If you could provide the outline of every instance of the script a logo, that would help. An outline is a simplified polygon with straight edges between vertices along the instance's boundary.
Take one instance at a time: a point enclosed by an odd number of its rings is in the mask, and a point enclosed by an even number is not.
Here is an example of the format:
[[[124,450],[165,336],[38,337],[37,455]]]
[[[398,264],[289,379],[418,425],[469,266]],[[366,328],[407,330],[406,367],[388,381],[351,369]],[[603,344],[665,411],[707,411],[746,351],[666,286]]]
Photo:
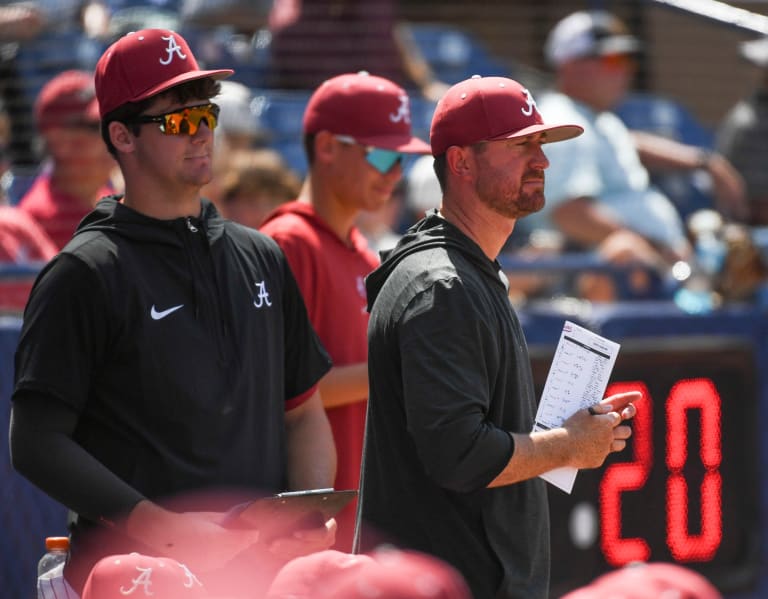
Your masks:
[[[265,281],[255,283],[255,285],[259,290],[257,295],[254,299],[253,304],[256,308],[261,308],[265,305],[270,307],[272,304],[269,294],[267,290]]]
[[[119,591],[121,595],[131,595],[135,593],[139,596],[138,590],[141,589],[144,596],[152,596],[156,592],[152,589],[153,583],[152,577],[153,573],[153,567],[141,567],[137,565],[135,568],[139,573],[137,577],[130,580],[131,586],[120,585]],[[177,564],[182,569],[183,581],[180,586],[185,588],[202,587],[202,583],[197,578],[184,564]]]
[[[187,56],[183,53],[182,48],[178,43],[173,35],[169,36],[162,36],[161,39],[168,42],[168,46],[164,49],[168,56],[164,59],[160,57],[159,61],[163,66],[170,64],[175,56],[177,56],[182,60],[186,60]]]
[[[389,118],[392,123],[397,123],[402,121],[409,124],[411,123],[409,104],[409,100],[408,95],[404,94],[399,96],[400,104],[396,113],[390,113]]]
[[[531,116],[536,108],[536,104],[534,99],[532,95],[528,89],[524,89],[521,91],[525,94],[526,98],[527,108],[521,108],[521,113],[525,116]]]

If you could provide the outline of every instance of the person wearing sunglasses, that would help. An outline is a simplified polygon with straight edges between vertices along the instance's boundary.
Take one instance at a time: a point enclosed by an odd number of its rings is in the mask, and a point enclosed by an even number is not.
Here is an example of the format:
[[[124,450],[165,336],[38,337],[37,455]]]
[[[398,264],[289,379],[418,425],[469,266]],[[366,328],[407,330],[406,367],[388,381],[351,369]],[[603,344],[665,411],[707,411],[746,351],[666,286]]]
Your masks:
[[[204,577],[207,587],[225,597],[257,596],[280,566],[293,557],[329,547],[334,541],[336,521],[318,522],[269,542],[260,540],[258,528],[235,528],[228,515],[230,507],[261,495],[333,486],[336,460],[331,431],[317,386],[331,362],[313,329],[292,271],[278,245],[265,234],[221,218],[212,204],[200,196],[200,188],[211,180],[213,138],[220,112],[214,101],[222,78],[232,75],[231,69],[201,70],[187,42],[174,30],[148,29],[125,35],[106,50],[96,66],[95,83],[102,137],[121,169],[125,194],[103,198],[80,224],[73,238],[40,274],[29,299],[18,349],[10,441],[15,469],[70,510],[71,554],[64,574],[75,590],[81,589],[92,565],[105,555],[135,552],[176,559]]]
[[[693,262],[694,258],[684,217],[695,207],[692,201],[678,205],[652,181],[651,172],[705,172],[711,177],[714,202],[724,213],[740,220],[746,205],[742,178],[723,157],[651,132],[630,131],[616,111],[628,95],[642,52],[641,43],[620,18],[603,10],[575,11],[562,19],[550,31],[544,48],[546,57],[554,72],[554,88],[539,96],[539,110],[548,117],[571,121],[583,125],[587,131],[582,137],[554,147],[548,156],[551,165],[547,183],[547,206],[527,223],[530,230],[545,229],[560,234],[567,250],[595,252],[609,262],[617,264],[642,264],[622,282],[597,272],[578,277],[576,293],[597,301],[609,301],[617,299],[658,299],[668,297],[674,283],[672,267],[681,260]]]
[[[368,384],[366,331],[368,319],[363,279],[379,264],[379,259],[369,248],[355,221],[363,211],[377,211],[389,201],[403,174],[405,154],[427,154],[429,145],[412,134],[409,98],[403,88],[388,79],[365,72],[340,74],[325,81],[311,95],[303,115],[303,139],[308,165],[308,172],[297,200],[280,206],[266,218],[261,230],[274,238],[286,253],[307,304],[310,318],[334,364],[320,382],[321,395],[332,426],[338,457],[336,489],[357,489],[359,476]],[[354,504],[348,506],[337,516],[338,528],[336,550],[350,551],[354,528]]]

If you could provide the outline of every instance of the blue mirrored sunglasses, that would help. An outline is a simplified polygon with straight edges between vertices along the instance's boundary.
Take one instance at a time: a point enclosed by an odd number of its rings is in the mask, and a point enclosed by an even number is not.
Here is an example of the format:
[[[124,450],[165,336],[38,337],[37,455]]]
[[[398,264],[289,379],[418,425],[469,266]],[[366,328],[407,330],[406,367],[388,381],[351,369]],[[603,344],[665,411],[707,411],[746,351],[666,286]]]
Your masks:
[[[365,151],[366,161],[377,170],[380,174],[386,174],[394,167],[396,163],[402,163],[404,156],[404,152],[383,149],[370,146],[364,146],[356,141],[353,137],[344,135],[335,135],[336,139],[345,144],[352,145],[361,145]]]

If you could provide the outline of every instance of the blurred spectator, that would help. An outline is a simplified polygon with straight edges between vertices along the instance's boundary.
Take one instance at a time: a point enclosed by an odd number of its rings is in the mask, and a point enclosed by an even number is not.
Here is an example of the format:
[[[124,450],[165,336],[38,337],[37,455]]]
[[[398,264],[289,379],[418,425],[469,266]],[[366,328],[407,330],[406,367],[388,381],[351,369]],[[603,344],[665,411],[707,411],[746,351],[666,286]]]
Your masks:
[[[104,0],[107,16],[106,39],[110,44],[129,32],[150,28],[159,28],[176,30],[180,27],[181,19],[179,15],[183,0]]]
[[[404,218],[409,222],[403,223],[409,226],[424,217],[427,211],[439,207],[442,199],[442,192],[433,168],[434,159],[430,154],[418,158],[414,163],[406,176],[406,191],[405,196],[406,214]]]
[[[630,89],[640,43],[616,16],[598,10],[575,12],[561,20],[549,34],[545,48],[546,58],[555,71],[555,89],[541,96],[538,106],[545,118],[575,122],[585,127],[585,134],[579,138],[546,147],[546,154],[550,162],[545,189],[547,203],[543,211],[532,216],[528,225],[538,228],[553,228],[563,233],[566,249],[597,249],[602,257],[614,264],[638,263],[644,266],[630,277],[625,289],[618,291],[606,276],[584,276],[580,278],[581,294],[596,300],[612,300],[620,293],[635,297],[652,297],[661,292],[672,265],[678,261],[693,259],[685,225],[673,203],[650,183],[649,175],[641,159],[650,166],[683,169],[707,168],[712,176],[721,206],[735,217],[741,217],[744,208],[743,185],[738,173],[722,157],[649,133],[631,134],[612,110]]]
[[[6,190],[7,177],[10,173],[10,162],[7,150],[10,138],[10,125],[9,118],[0,100],[0,264],[7,264],[38,266],[34,263],[44,263],[53,257],[58,250],[42,228],[34,219],[17,207],[9,205],[9,200]],[[29,273],[9,272],[0,279],[0,311],[9,311],[20,312],[26,304],[36,271],[31,268]]]
[[[35,129],[30,108],[44,83],[64,70],[76,69],[89,70],[93,68],[103,47],[101,39],[107,28],[107,14],[102,0],[37,0],[33,2],[0,1],[0,39],[2,71],[0,87],[14,123],[13,162],[25,171],[39,162],[39,149],[35,143]]]
[[[310,319],[334,365],[320,382],[320,391],[332,428],[338,456],[338,465],[335,485],[336,489],[358,489],[368,388],[367,349],[366,333],[368,322],[364,279],[380,262],[354,223],[362,210],[376,210],[389,201],[402,174],[403,153],[426,153],[430,146],[411,135],[409,97],[403,88],[384,78],[363,72],[339,75],[323,82],[311,96],[304,112],[303,133],[309,171],[297,200],[281,206],[268,217],[261,230],[274,238],[286,254],[305,301]],[[338,514],[337,549],[351,550],[354,527],[354,504],[350,504]]]
[[[364,70],[387,78],[406,88],[414,88],[427,99],[437,101],[447,88],[446,84],[437,80],[412,39],[407,24],[398,22],[396,13],[397,3],[391,0],[275,0],[271,22],[271,78],[268,86],[280,89],[313,89],[325,80],[339,73]]]
[[[721,593],[702,575],[690,569],[676,564],[659,562],[631,564],[596,578],[592,583],[564,595],[561,599],[722,599]]]
[[[242,159],[238,160],[238,165],[233,164],[233,156],[240,150],[261,147],[266,135],[262,128],[254,105],[255,99],[252,90],[238,81],[221,81],[221,91],[213,101],[221,107],[214,140],[213,171],[213,179],[202,189],[202,194],[220,207],[223,193],[222,186],[226,176],[231,182],[233,172],[246,167]],[[263,153],[260,160],[267,160],[268,153]],[[281,165],[280,169],[287,168]]]
[[[0,188],[0,264],[11,264],[32,266],[36,263],[48,262],[56,253],[57,248],[42,228],[32,217],[15,206],[9,205],[5,187],[5,180],[11,165],[7,151],[10,134],[10,126],[8,115],[0,105]],[[27,301],[35,273],[34,269],[22,276],[18,272],[0,278],[0,311],[22,312]]]
[[[21,199],[19,207],[41,224],[58,248],[62,248],[71,238],[78,223],[94,206],[99,199],[114,192],[112,180],[116,165],[100,135],[98,106],[94,91],[92,74],[85,71],[65,71],[55,77],[43,87],[34,107],[37,126],[43,139],[48,158],[29,190]]]
[[[297,197],[301,187],[301,182],[298,176],[288,168],[280,154],[270,149],[241,149],[229,153],[226,164],[219,176],[220,197],[216,202],[224,217],[255,229],[259,227],[269,213],[280,205]]]
[[[378,599],[472,599],[465,581],[455,569],[435,557],[412,551],[385,548],[376,551],[371,555],[353,555],[331,550],[320,552],[311,556],[297,558],[285,566],[274,580],[266,599],[365,599],[374,597]]]
[[[32,262],[45,262],[51,259],[57,253],[58,249],[50,238],[37,222],[25,212],[14,206],[0,205],[0,263],[9,263],[24,264]]]
[[[153,557],[136,553],[105,556],[92,569],[85,584],[81,599],[123,599],[127,596],[138,598],[145,597],[155,599],[205,599],[210,597],[203,584],[193,572],[184,565],[170,558]]]
[[[12,126],[12,132],[8,152],[14,163],[20,163],[29,166],[34,165],[36,160],[32,143],[33,134],[32,113],[25,95],[17,58],[19,43],[32,39],[39,34],[43,27],[43,18],[40,10],[34,4],[27,2],[1,2],[0,7],[0,97],[6,105]]]
[[[255,100],[253,91],[245,85],[236,81],[222,81],[221,91],[215,100],[221,109],[216,137],[217,143],[226,150],[234,150],[253,147],[262,144],[265,140],[265,133],[261,125],[258,114],[254,105]]]
[[[768,170],[765,165],[768,158],[768,37],[741,43],[740,50],[742,56],[761,70],[759,84],[748,97],[743,98],[732,107],[719,126],[717,133],[716,149],[731,161],[745,179],[749,209],[748,224],[755,226],[768,226]]]

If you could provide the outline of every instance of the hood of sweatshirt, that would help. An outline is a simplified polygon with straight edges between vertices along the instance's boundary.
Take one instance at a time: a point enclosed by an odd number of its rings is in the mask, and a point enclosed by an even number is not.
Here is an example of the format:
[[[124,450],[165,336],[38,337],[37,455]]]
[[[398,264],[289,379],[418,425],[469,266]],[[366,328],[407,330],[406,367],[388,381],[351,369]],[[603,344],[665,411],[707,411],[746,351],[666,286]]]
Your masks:
[[[502,288],[506,287],[505,278],[498,262],[487,257],[479,246],[454,225],[438,215],[437,210],[432,210],[420,221],[410,228],[393,249],[382,253],[382,264],[365,278],[368,304],[368,311],[370,311],[382,287],[397,265],[407,257],[419,252],[440,248],[445,248],[450,251],[458,251],[484,275]]]

